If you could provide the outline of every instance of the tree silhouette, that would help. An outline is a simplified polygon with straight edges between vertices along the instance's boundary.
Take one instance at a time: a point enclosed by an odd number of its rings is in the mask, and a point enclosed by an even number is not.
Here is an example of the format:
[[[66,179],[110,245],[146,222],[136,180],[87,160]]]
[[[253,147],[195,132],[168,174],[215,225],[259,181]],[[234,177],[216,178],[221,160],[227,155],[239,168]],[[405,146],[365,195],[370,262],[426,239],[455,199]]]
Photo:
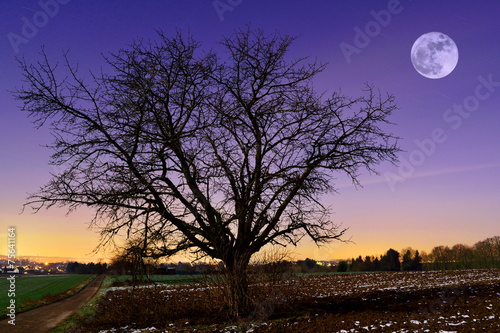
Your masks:
[[[380,261],[378,257],[374,257],[376,258],[373,261],[373,269],[374,271],[378,271],[381,270],[381,266]]]
[[[409,268],[409,270],[415,271],[419,271],[423,270],[423,265],[422,261],[423,261],[421,256],[420,255],[418,249],[415,253],[413,260],[412,258],[411,264]]]
[[[351,271],[363,271],[365,270],[365,266],[363,260],[361,256],[356,257],[358,258],[352,260],[351,269]]]
[[[347,272],[348,268],[348,262],[344,260],[339,262],[337,268],[337,272]]]
[[[308,258],[307,258],[303,261],[299,261],[298,263],[300,267],[301,267],[303,272],[314,272],[318,267],[316,260]]]
[[[405,271],[411,270],[411,266],[413,261],[411,257],[411,252],[412,251],[408,250],[404,253],[403,258],[401,264],[401,268],[404,272]]]
[[[84,205],[96,210],[93,226],[101,227],[102,245],[125,231],[129,237],[144,239],[142,255],[156,258],[186,251],[219,259],[224,263],[229,281],[232,314],[238,315],[249,306],[247,272],[249,259],[266,244],[297,244],[305,235],[318,244],[340,239],[346,231],[329,219],[329,209],[320,203],[321,195],[336,190],[332,178],[338,173],[346,173],[356,185],[361,168],[374,172],[376,165],[385,161],[396,162],[397,137],[386,132],[389,114],[396,109],[393,96],[384,96],[368,85],[365,96],[351,99],[337,92],[328,98],[314,91],[311,80],[324,69],[324,65],[302,59],[288,61],[285,55],[294,38],[248,28],[222,40],[225,58],[212,52],[200,53],[200,43],[179,33],[171,39],[160,32],[158,42],[139,42],[107,58],[108,74],[82,75],[65,54],[64,68],[51,63],[43,51],[41,61],[33,65],[20,60],[25,85],[15,93],[38,127],[48,125],[54,136],[52,162],[62,170],[36,193],[30,196],[27,204],[37,210],[43,207],[66,206],[70,211]]]
[[[380,261],[381,269],[387,271],[400,271],[401,269],[401,264],[399,258],[399,252],[398,252],[391,248],[386,253],[386,254],[381,257]]]

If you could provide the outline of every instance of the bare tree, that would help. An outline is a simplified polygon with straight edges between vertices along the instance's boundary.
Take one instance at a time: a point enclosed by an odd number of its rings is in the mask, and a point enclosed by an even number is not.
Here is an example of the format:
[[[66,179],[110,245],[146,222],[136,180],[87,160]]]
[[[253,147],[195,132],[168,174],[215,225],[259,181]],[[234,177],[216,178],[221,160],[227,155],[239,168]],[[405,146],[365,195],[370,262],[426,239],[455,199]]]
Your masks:
[[[43,51],[41,61],[35,64],[20,61],[25,83],[15,94],[33,119],[35,126],[49,125],[54,137],[52,162],[65,170],[52,176],[52,180],[29,198],[27,204],[37,211],[43,207],[64,206],[71,210],[84,206],[94,208],[96,213],[93,225],[101,227],[102,242],[107,242],[122,231],[144,238],[144,255],[154,257],[169,256],[184,250],[220,259],[224,263],[231,288],[231,312],[236,315],[248,307],[247,270],[250,258],[266,244],[297,244],[305,235],[318,244],[342,239],[345,230],[330,220],[329,211],[320,201],[322,195],[335,190],[333,178],[338,173],[347,174],[357,186],[360,168],[375,172],[374,167],[383,161],[396,162],[397,137],[385,132],[389,116],[396,108],[393,95],[382,95],[370,86],[366,86],[366,96],[351,99],[337,92],[327,98],[314,91],[311,80],[324,69],[324,65],[302,59],[291,61],[284,57],[294,38],[248,28],[222,40],[225,58],[212,52],[201,53],[199,43],[179,33],[171,39],[160,32],[158,42],[138,42],[106,59],[111,74],[83,75],[64,57],[62,77],[58,65],[51,63]]]

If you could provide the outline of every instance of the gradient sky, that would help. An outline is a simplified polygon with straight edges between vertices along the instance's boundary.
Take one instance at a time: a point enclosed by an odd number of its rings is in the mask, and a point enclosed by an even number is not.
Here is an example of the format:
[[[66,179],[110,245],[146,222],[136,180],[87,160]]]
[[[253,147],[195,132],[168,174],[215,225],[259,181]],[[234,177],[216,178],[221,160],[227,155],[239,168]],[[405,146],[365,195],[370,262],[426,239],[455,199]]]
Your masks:
[[[340,193],[325,198],[324,202],[333,208],[335,221],[349,228],[348,235],[354,243],[335,243],[320,249],[307,242],[292,250],[298,258],[309,257],[326,260],[370,254],[379,255],[391,247],[398,250],[408,246],[427,251],[438,245],[468,244],[500,234],[500,42],[500,3],[489,1],[295,1],[231,0],[209,1],[90,1],[67,0],[15,1],[0,0],[0,7],[0,191],[0,254],[6,253],[7,227],[13,225],[18,229],[18,255],[88,257],[98,242],[97,230],[88,230],[91,211],[79,211],[66,216],[64,209],[53,209],[34,214],[29,211],[20,214],[27,193],[36,191],[56,170],[48,164],[51,151],[40,146],[52,142],[48,129],[35,130],[27,117],[9,92],[20,86],[20,74],[15,61],[16,56],[35,61],[42,44],[53,60],[61,60],[61,51],[69,50],[70,59],[80,62],[80,68],[98,70],[104,63],[101,55],[117,51],[139,38],[153,38],[158,27],[171,36],[178,29],[187,30],[207,48],[218,49],[217,41],[249,23],[270,32],[278,31],[298,36],[289,53],[290,58],[306,56],[328,63],[327,69],[316,78],[315,85],[318,90],[330,93],[339,89],[351,96],[361,95],[364,82],[372,83],[382,91],[394,94],[399,108],[391,120],[398,124],[390,130],[401,138],[400,168],[388,164],[379,166],[380,176],[364,174],[359,178],[364,188],[354,188],[345,176],[339,175],[337,185]],[[412,43],[421,35],[432,31],[443,32],[454,40],[459,50],[459,64],[448,77],[435,80],[425,78],[416,72],[410,60]],[[368,27],[371,35],[361,44],[355,33]],[[357,47],[357,51],[346,57],[341,48],[347,44]],[[377,13],[386,19],[381,24],[375,20]],[[102,253],[91,257],[96,260],[108,255]],[[381,15],[390,8],[391,17]],[[34,30],[28,27],[33,23],[39,26]],[[459,108],[465,110],[462,115],[455,112]]]

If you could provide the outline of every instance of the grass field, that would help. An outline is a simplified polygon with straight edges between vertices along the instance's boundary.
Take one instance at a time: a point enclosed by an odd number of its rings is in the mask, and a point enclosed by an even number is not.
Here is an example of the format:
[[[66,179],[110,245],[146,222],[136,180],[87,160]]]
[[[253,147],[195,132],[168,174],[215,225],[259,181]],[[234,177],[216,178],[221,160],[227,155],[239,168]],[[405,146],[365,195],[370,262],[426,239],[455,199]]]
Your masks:
[[[150,279],[152,282],[170,285],[175,285],[195,283],[199,282],[205,277],[200,274],[198,275],[151,275]],[[118,276],[110,276],[111,281],[116,285],[124,284],[130,284],[132,280],[132,275],[120,275]]]
[[[94,278],[94,275],[53,275],[49,276],[18,276],[15,280],[15,291],[16,311],[19,312],[47,303],[63,298],[75,292],[80,289]],[[10,301],[8,296],[9,286],[9,281],[3,276],[0,280],[0,314],[0,318],[6,317],[6,308]]]

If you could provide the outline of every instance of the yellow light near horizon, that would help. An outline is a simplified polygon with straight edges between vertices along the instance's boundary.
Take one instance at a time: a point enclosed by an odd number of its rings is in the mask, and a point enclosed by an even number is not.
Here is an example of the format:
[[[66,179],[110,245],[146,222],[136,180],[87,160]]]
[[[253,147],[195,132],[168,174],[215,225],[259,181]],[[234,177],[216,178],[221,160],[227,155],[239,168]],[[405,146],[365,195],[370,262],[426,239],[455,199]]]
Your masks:
[[[17,247],[19,257],[20,256],[47,257],[64,257],[62,258],[72,257],[79,258],[91,256],[92,252],[98,244],[98,238],[94,232],[86,232],[78,229],[74,231],[70,230],[62,230],[55,232],[56,228],[52,228],[45,231],[36,230],[33,232],[24,226],[19,228]],[[42,263],[48,262],[45,258]],[[2,254],[1,249],[0,254]]]

